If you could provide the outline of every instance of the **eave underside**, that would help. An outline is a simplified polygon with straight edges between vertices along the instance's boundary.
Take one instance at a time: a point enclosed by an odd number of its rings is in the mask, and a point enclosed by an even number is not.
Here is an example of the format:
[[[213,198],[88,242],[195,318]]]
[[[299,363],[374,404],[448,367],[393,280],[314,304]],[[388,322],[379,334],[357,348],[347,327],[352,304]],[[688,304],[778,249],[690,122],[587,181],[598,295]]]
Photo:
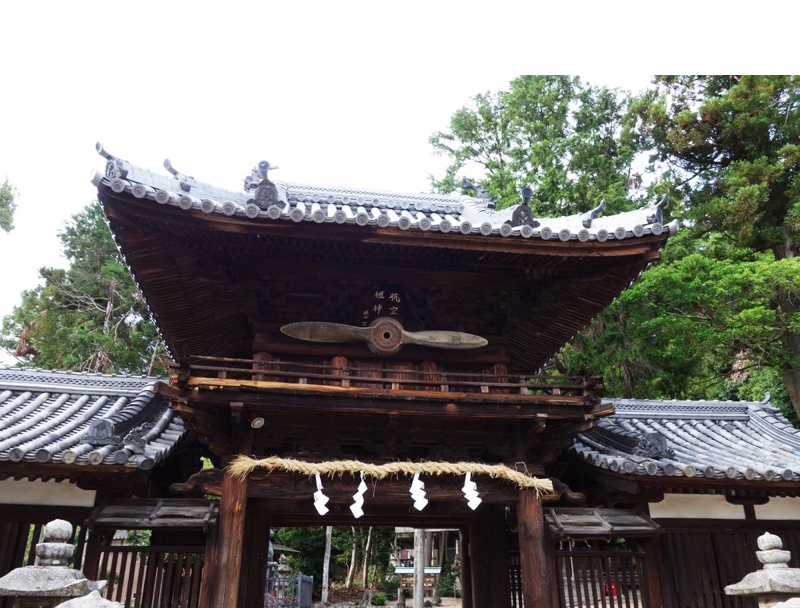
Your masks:
[[[256,224],[235,218],[218,218],[149,204],[105,190],[101,196],[111,227],[177,360],[196,355],[251,357],[256,337],[291,344],[278,330],[282,324],[306,320],[320,320],[351,324],[357,322],[357,301],[371,285],[389,282],[404,284],[421,328],[474,332],[507,349],[511,373],[531,373],[542,365],[625,288],[657,255],[667,235],[603,243],[566,243],[550,241],[407,232],[370,227],[265,222]]]

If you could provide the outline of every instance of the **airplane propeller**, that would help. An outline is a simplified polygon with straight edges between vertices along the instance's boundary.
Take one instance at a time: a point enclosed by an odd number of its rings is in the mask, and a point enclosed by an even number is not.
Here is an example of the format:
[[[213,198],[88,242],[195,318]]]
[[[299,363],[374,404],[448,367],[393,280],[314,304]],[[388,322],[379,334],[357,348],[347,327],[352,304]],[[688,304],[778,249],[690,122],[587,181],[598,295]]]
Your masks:
[[[442,330],[406,331],[396,319],[389,317],[378,317],[367,327],[361,327],[329,322],[297,322],[281,326],[281,332],[288,336],[302,340],[327,343],[337,343],[355,341],[365,341],[372,352],[384,356],[392,355],[400,351],[403,345],[409,344],[448,349],[476,349],[487,345],[489,341],[479,336],[463,332]]]

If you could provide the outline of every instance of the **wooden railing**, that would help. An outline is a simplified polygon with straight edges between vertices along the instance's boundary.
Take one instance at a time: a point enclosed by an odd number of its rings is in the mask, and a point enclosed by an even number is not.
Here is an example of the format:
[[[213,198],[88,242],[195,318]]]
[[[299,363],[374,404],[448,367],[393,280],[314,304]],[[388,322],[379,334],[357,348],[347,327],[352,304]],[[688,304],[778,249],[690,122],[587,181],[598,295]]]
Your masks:
[[[602,388],[601,377],[548,376],[536,375],[531,376],[503,373],[502,366],[492,366],[491,371],[452,371],[440,368],[432,362],[425,362],[418,365],[386,362],[351,362],[342,357],[317,362],[297,361],[285,361],[274,359],[244,359],[192,356],[188,368],[179,369],[178,383],[191,380],[195,383],[202,382],[202,378],[305,385],[335,386],[345,388],[369,388],[382,390],[498,394],[582,396],[594,401]]]

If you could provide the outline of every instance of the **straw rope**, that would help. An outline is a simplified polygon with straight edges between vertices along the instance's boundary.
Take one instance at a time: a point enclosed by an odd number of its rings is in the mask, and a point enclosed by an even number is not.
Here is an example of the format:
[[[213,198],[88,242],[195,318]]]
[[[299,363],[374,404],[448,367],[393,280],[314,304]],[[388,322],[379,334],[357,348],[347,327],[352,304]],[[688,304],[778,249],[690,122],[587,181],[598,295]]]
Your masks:
[[[232,476],[243,479],[256,469],[277,470],[311,476],[317,474],[331,476],[349,474],[357,475],[363,472],[364,476],[379,480],[391,476],[421,474],[434,476],[445,475],[461,476],[469,472],[473,475],[486,475],[490,477],[503,479],[515,484],[518,488],[534,488],[539,492],[550,493],[554,490],[550,479],[540,479],[502,465],[492,465],[470,462],[393,462],[379,465],[353,460],[340,460],[315,463],[306,462],[295,459],[274,456],[261,459],[256,459],[239,454],[226,469]]]

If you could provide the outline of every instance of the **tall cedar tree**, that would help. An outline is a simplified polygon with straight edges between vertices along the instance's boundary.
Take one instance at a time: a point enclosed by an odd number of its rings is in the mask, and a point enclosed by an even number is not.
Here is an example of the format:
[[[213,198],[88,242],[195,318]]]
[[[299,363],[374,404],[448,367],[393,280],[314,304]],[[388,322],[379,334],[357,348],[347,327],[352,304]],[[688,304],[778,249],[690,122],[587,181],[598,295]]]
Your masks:
[[[27,365],[48,369],[75,370],[106,373],[164,373],[166,363],[165,354],[145,304],[115,245],[99,204],[93,203],[77,214],[59,235],[69,265],[68,269],[48,268],[39,269],[43,285],[22,293],[22,301],[3,322],[3,344]]]
[[[800,76],[672,76],[656,78],[655,87],[632,104],[631,115],[641,145],[655,149],[652,161],[667,163],[685,186],[687,229],[702,248],[686,260],[676,260],[672,267],[658,270],[682,287],[671,292],[675,300],[664,305],[672,321],[687,321],[684,343],[716,345],[717,349],[727,349],[730,375],[743,368],[769,368],[779,371],[794,409],[800,413],[800,261],[797,256],[800,239]],[[697,341],[697,332],[709,332],[709,340]]]
[[[611,213],[631,208],[629,183],[632,179],[631,164],[636,151],[634,142],[624,137],[625,96],[606,88],[592,86],[573,76],[520,76],[510,83],[509,90],[475,95],[472,105],[457,110],[450,119],[450,130],[434,133],[429,140],[437,152],[450,158],[451,162],[442,179],[432,181],[436,190],[449,192],[461,187],[463,177],[482,184],[499,208],[520,202],[520,192],[525,185],[533,189],[531,205],[535,215],[555,216],[587,211],[605,201]]]

